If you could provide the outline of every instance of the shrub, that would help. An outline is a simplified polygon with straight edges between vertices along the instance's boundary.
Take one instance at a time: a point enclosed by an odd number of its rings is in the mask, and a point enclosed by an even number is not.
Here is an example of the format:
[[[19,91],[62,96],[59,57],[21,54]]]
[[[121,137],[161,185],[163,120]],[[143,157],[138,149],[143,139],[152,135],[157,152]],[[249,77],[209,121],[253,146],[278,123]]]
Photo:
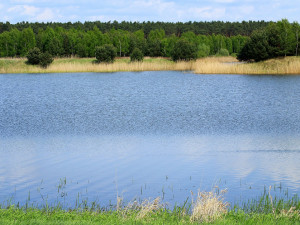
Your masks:
[[[198,58],[206,57],[209,56],[210,52],[210,46],[207,45],[203,43],[199,45],[198,48],[198,54],[197,52]]]
[[[42,53],[40,56],[40,60],[39,64],[44,68],[47,68],[53,61],[52,55],[47,52],[46,53]]]
[[[219,56],[229,56],[229,51],[227,49],[221,48],[216,55]]]
[[[110,44],[104,44],[106,45],[96,47],[95,51],[96,61],[99,63],[104,62],[109,63],[113,62],[116,56],[116,50],[114,46]]]
[[[143,61],[144,56],[142,51],[138,48],[134,48],[134,51],[133,49],[131,56],[130,54],[130,59],[132,62],[135,61]]]
[[[197,50],[198,50],[196,46],[188,41],[184,39],[179,39],[175,44],[174,49],[171,55],[173,61],[178,61],[182,60],[187,61],[192,60],[197,58]]]
[[[27,63],[33,65],[39,65],[44,68],[47,68],[53,61],[52,55],[47,52],[46,53],[42,53],[39,49],[35,47],[36,48],[30,49],[27,55],[27,59],[28,59]]]
[[[27,61],[28,59],[27,63],[33,65],[38,65],[40,62],[40,57],[41,53],[40,49],[35,47],[36,48],[34,48],[30,50],[29,51],[27,55]]]

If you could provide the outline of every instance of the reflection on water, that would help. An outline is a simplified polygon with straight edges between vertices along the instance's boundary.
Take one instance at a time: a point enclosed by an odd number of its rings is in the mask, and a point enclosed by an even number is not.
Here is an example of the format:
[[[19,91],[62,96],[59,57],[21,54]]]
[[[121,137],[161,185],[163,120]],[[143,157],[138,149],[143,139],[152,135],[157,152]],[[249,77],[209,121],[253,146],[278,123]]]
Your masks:
[[[263,191],[264,187],[274,184],[289,188],[290,193],[299,193],[300,187],[300,98],[300,77],[291,77],[198,75],[176,72],[144,72],[142,73],[85,74],[0,75],[0,201],[4,201],[11,197],[22,203],[26,202],[29,190],[32,202],[42,203],[46,197],[48,202],[63,201],[70,206],[74,206],[79,192],[81,197],[99,201],[103,205],[108,205],[110,201],[115,202],[117,193],[122,194],[126,200],[161,196],[171,204],[184,202],[190,195],[190,191],[196,192],[200,188],[208,191],[216,185],[229,190],[226,199],[232,202],[257,196]],[[65,178],[67,184],[64,188],[64,194],[58,191],[60,180]]]

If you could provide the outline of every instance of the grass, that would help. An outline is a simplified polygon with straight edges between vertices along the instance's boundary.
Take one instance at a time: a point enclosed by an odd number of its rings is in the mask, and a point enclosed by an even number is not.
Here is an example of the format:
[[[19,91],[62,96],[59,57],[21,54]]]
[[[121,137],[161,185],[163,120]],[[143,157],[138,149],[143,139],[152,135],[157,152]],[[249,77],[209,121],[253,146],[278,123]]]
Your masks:
[[[85,58],[81,59],[77,58],[59,58],[55,59],[53,63],[46,69],[44,69],[38,66],[26,65],[26,58],[20,59],[11,59],[7,58],[3,59],[0,59],[0,73],[54,73],[77,72],[107,72],[130,71],[151,71],[174,70],[181,71],[192,70],[194,62],[181,62],[175,63],[167,59],[163,58],[152,58],[146,57],[143,62],[135,62],[131,63],[129,58],[117,58],[115,62],[111,64],[100,63],[100,64],[94,63],[95,59],[91,58]]]
[[[194,69],[194,73],[205,74],[263,74],[278,75],[291,74],[295,74],[300,75],[300,57],[287,57],[283,58],[271,59],[266,61],[255,63],[240,63],[235,59],[231,57],[226,57],[220,58],[212,57],[210,58],[206,58],[197,60]]]
[[[217,192],[198,192],[196,200],[189,204],[185,204],[181,207],[175,206],[173,210],[168,209],[164,204],[160,202],[160,198],[157,198],[152,201],[148,200],[141,202],[134,201],[126,205],[122,205],[122,199],[118,198],[118,206],[112,209],[81,207],[74,209],[64,210],[58,207],[28,208],[22,208],[12,205],[0,208],[0,224],[300,224],[300,201],[297,195],[289,200],[277,199],[272,197],[269,193],[265,193],[260,199],[250,201],[242,207],[229,207],[228,203],[224,202],[223,196],[224,192],[217,194]]]
[[[117,58],[115,62],[111,64],[96,64],[94,58],[57,58],[46,70],[38,66],[26,65],[26,58],[0,58],[0,73],[55,73],[78,72],[107,72],[130,71],[162,71],[166,70],[183,71],[192,71],[198,74],[276,74],[282,75],[287,74],[300,74],[300,57],[289,57],[273,59],[257,63],[240,63],[233,57],[209,57],[196,60],[198,61],[184,62],[178,62],[176,63],[167,58],[155,58],[145,57],[144,61],[131,63],[129,57],[125,58]]]

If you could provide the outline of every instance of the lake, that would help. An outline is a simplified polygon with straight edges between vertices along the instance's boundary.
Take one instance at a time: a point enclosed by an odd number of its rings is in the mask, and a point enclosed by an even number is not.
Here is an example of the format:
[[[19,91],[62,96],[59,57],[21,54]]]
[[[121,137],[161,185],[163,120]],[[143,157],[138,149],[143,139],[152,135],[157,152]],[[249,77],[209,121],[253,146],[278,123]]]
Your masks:
[[[199,189],[206,191],[214,189],[229,189],[224,198],[232,204],[260,196],[271,184],[273,195],[286,196],[300,193],[300,76],[198,75],[187,72],[162,71],[157,72],[83,73],[57,74],[0,74],[0,203],[5,204],[9,201],[22,204],[29,203],[38,205],[59,203],[66,207],[73,207],[81,201],[97,202],[103,206],[116,205],[116,195],[123,196],[125,201],[160,197],[170,205],[181,204]]]

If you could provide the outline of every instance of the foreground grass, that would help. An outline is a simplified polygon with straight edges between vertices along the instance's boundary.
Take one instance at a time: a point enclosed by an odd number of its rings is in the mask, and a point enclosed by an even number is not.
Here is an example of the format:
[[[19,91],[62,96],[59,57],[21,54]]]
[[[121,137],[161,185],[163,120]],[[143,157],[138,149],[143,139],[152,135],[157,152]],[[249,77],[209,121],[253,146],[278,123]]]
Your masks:
[[[145,57],[144,62],[135,62],[131,63],[129,58],[117,58],[115,62],[111,64],[95,63],[95,58],[57,58],[46,70],[38,66],[26,65],[26,58],[4,58],[0,59],[0,73],[56,73],[79,72],[107,72],[130,71],[180,71],[192,71],[199,74],[272,74],[276,75],[278,74],[282,75],[287,74],[300,74],[300,57],[288,57],[268,60],[263,62],[255,63],[240,63],[233,57],[209,57],[189,62],[174,62],[167,58],[155,58]]]
[[[25,210],[12,208],[0,210],[0,224],[300,224],[300,220],[299,213],[281,214],[277,214],[270,213],[266,214],[260,213],[246,213],[243,211],[231,211],[216,220],[210,221],[195,221],[191,220],[189,215],[180,212],[165,210],[161,210],[150,214],[145,217],[141,218],[138,217],[138,212],[133,211],[124,215],[122,212],[114,211],[100,211],[96,212],[90,211],[75,211],[53,210],[49,211],[34,209],[29,209]]]
[[[45,207],[41,208],[19,208],[12,205],[5,208],[0,209],[0,224],[300,224],[300,202],[298,197],[296,196],[289,200],[277,199],[273,199],[271,195],[266,194],[259,199],[249,202],[242,207],[234,207],[228,210],[228,204],[223,200],[222,196],[213,192],[199,192],[196,200],[189,205],[184,204],[182,207],[176,207],[172,210],[168,209],[161,203],[159,197],[152,201],[147,200],[141,203],[135,201],[130,203],[126,206],[122,206],[119,200],[115,209],[88,208],[87,207],[70,210],[64,210],[58,207],[54,208]]]

